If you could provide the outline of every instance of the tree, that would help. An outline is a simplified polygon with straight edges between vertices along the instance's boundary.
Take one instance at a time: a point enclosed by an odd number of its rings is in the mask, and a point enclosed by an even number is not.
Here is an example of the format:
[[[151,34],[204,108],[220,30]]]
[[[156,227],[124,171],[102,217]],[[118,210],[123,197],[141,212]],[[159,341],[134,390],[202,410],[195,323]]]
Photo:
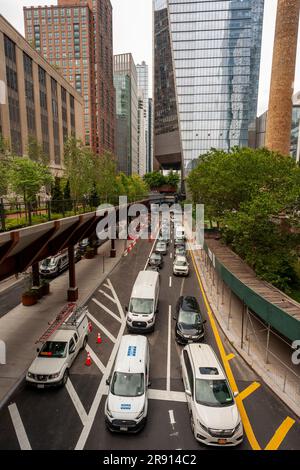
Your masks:
[[[48,163],[49,159],[45,153],[41,144],[39,144],[37,140],[33,137],[31,135],[28,139],[27,150],[27,157],[34,161],[41,163],[45,165]]]
[[[147,195],[149,191],[147,184],[145,182],[140,176],[136,175],[132,175],[132,176],[128,178],[127,193],[127,195],[129,199],[129,201],[136,201],[141,199]]]
[[[217,220],[220,224],[222,237],[256,272],[260,277],[288,292],[296,277],[294,268],[295,258],[295,253],[299,246],[300,238],[298,231],[293,230],[293,225],[299,226],[300,176],[300,169],[293,159],[265,149],[235,148],[228,152],[213,150],[202,157],[197,166],[188,176],[187,183],[193,197],[193,202],[205,204],[205,216]]]
[[[83,146],[81,141],[72,136],[65,142],[64,153],[64,161],[66,170],[65,175],[69,182],[70,187],[71,197],[77,201],[90,195],[93,188],[94,158],[92,151],[88,148]]]
[[[63,195],[61,187],[61,179],[55,176],[54,185],[52,189],[52,194],[51,207],[53,212],[61,212],[63,207],[63,202],[62,204],[63,196]]]
[[[144,178],[143,178],[145,182],[150,189],[155,189],[160,187],[166,183],[166,179],[164,175],[162,173],[158,172],[152,172],[144,175]]]
[[[117,168],[115,159],[113,155],[109,152],[105,152],[103,155],[94,157],[94,179],[97,191],[98,194],[102,203],[114,203],[118,194],[118,189],[116,184]]]
[[[31,202],[35,201],[37,192],[38,193],[42,186],[48,186],[52,184],[53,178],[48,167],[40,163],[35,162],[26,157],[15,157],[12,161],[9,176],[12,189],[20,195],[24,197],[24,202]]]
[[[64,187],[63,196],[65,208],[65,210],[69,210],[68,211],[72,209],[72,202],[71,197],[70,184],[69,180],[67,180]]]
[[[178,185],[180,181],[180,177],[179,177],[178,173],[175,173],[171,171],[167,177],[166,178],[166,184],[167,184],[173,187],[178,188]]]

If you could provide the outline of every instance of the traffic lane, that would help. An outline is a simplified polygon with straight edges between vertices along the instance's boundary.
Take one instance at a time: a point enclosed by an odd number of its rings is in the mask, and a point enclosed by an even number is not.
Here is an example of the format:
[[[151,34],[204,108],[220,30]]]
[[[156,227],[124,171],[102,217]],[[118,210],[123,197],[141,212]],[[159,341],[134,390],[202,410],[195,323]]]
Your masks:
[[[39,450],[69,450],[74,448],[76,444],[78,436],[82,428],[82,423],[67,391],[65,387],[63,388],[39,390],[30,387],[24,386],[15,394],[11,402],[16,404],[19,412],[30,444],[32,449]],[[15,430],[12,424],[4,428],[4,432],[1,432],[0,439],[0,449],[6,449],[11,447],[13,442],[19,446]],[[8,408],[6,407],[0,413],[0,422],[6,423]]]
[[[12,286],[8,288],[0,294],[0,318],[2,317],[10,311],[21,303],[22,293],[26,290],[27,282],[24,278]]]
[[[189,421],[189,417],[184,403],[149,400],[148,419],[144,428],[140,433],[129,435],[128,433],[122,434],[116,433],[112,433],[106,429],[104,418],[104,409],[106,397],[103,397],[84,450],[130,450],[134,451],[139,450],[169,450],[184,449],[195,450],[205,448],[197,443],[192,434]],[[174,418],[176,422],[172,427],[169,411],[173,411]]]
[[[287,417],[294,419],[295,423],[284,438],[278,449],[281,450],[300,450],[300,421],[291,411],[268,387],[261,383],[261,386],[251,395],[244,399],[244,404],[251,422],[253,424],[256,437],[262,449],[265,448],[277,430]]]

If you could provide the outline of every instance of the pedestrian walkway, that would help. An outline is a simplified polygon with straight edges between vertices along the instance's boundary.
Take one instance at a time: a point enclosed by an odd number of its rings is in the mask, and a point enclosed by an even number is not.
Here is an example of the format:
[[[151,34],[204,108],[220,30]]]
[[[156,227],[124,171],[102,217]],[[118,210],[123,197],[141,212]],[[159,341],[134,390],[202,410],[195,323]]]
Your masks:
[[[45,297],[32,307],[25,307],[20,304],[0,319],[0,339],[6,343],[6,365],[0,365],[0,408],[22,381],[28,368],[36,354],[36,341],[45,331],[50,323],[57,315],[67,302],[68,271],[51,282],[51,294]],[[82,259],[76,266],[77,285],[79,289],[78,305],[84,305],[95,290],[121,259],[127,246],[127,241],[117,239],[116,244],[117,253],[116,258],[109,258],[110,250],[110,241],[98,248],[98,255],[92,260]]]
[[[221,328],[230,342],[243,358],[262,379],[296,414],[300,417],[300,366],[293,365],[291,346],[274,332],[270,331],[259,319],[248,310],[244,312],[242,303],[219,278],[217,272],[205,263],[205,251],[196,249],[192,254],[197,267],[206,293],[212,309]]]

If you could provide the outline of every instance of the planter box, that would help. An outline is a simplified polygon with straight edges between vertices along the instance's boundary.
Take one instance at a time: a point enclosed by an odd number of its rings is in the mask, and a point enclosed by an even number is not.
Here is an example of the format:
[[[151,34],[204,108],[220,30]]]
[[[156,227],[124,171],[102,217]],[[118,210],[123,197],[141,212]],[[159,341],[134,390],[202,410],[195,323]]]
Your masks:
[[[44,285],[43,283],[40,289],[41,289],[42,296],[45,296],[50,294],[50,284],[48,283],[45,283]]]
[[[37,296],[34,294],[23,294],[22,297],[22,304],[25,306],[32,306],[36,304],[37,302]]]

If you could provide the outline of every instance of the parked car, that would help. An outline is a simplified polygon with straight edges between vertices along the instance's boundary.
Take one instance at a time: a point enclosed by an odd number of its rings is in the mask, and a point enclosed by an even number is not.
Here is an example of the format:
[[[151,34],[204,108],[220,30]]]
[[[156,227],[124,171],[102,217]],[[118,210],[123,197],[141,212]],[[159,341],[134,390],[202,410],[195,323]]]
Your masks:
[[[160,254],[165,255],[167,254],[167,244],[164,242],[158,242],[155,248],[155,252]]]
[[[182,350],[181,361],[182,375],[191,422],[192,431],[196,440],[209,446],[213,446],[226,447],[239,445],[243,440],[243,427],[240,415],[235,400],[238,392],[233,393],[227,379],[222,367],[213,349],[208,344],[189,344]]]
[[[70,368],[74,360],[81,349],[84,349],[87,343],[89,333],[87,311],[86,309],[78,309],[72,313],[60,327],[50,335],[38,352],[38,355],[29,368],[26,377],[27,384],[36,386],[38,388],[44,388],[54,386],[63,386],[67,383]]]
[[[173,264],[173,274],[176,276],[188,276],[189,274],[189,264],[186,257],[184,256],[176,256],[176,257]]]
[[[173,318],[176,322],[175,329],[175,338],[178,343],[182,344],[186,344],[190,342],[197,342],[203,339],[205,334],[204,326],[206,321],[203,317],[198,303],[195,297],[187,296],[181,296],[177,302],[175,314]]]
[[[66,252],[64,253],[60,253],[55,256],[47,258],[40,263],[39,270],[40,274],[44,277],[54,277],[58,275],[67,269],[69,265],[69,260],[68,253]]]
[[[164,262],[163,257],[161,254],[157,253],[153,252],[155,253],[152,253],[149,259],[148,264],[150,266],[161,268],[163,267]]]
[[[79,245],[79,251],[81,255],[84,255],[86,251],[89,246],[89,240],[90,239],[86,238],[80,241],[78,247]]]

